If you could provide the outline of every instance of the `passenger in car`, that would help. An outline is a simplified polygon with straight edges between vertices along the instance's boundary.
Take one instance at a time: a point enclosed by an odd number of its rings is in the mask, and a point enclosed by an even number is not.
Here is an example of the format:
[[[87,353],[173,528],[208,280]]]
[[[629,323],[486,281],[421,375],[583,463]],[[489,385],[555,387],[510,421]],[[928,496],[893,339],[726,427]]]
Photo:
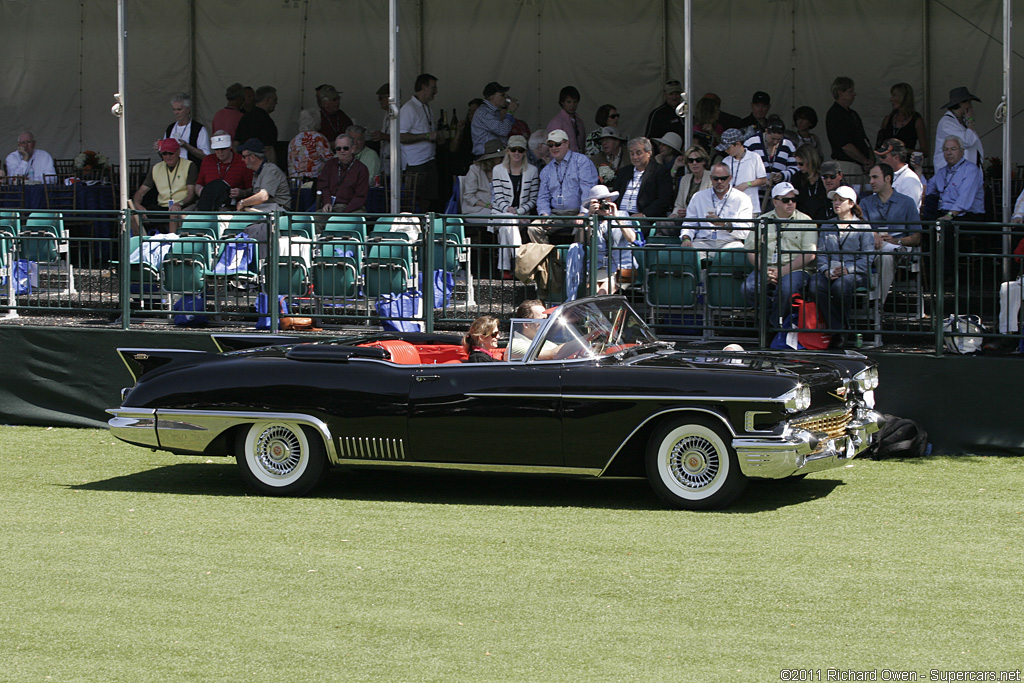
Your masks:
[[[497,361],[504,350],[498,348],[499,330],[499,320],[493,316],[486,315],[477,318],[472,324],[463,341],[468,357],[467,362],[473,363],[478,362],[492,362]]]

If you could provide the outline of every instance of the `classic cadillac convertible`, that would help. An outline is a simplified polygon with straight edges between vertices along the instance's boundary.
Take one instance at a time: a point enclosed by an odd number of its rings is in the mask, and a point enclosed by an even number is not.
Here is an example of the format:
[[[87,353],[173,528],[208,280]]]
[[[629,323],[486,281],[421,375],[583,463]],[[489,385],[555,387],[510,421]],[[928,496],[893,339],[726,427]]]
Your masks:
[[[179,454],[234,455],[245,480],[259,492],[272,495],[303,495],[321,480],[328,466],[400,465],[615,476],[646,476],[656,493],[671,507],[691,509],[721,508],[738,498],[749,478],[782,479],[843,465],[869,446],[882,418],[873,408],[878,375],[874,363],[860,355],[685,352],[657,339],[621,296],[589,298],[561,305],[544,320],[512,320],[506,361],[468,364],[456,335],[413,333],[373,333],[311,343],[292,337],[214,335],[221,353],[156,349],[118,349],[137,383],[123,391],[123,406],[109,411],[111,433],[126,442]]]

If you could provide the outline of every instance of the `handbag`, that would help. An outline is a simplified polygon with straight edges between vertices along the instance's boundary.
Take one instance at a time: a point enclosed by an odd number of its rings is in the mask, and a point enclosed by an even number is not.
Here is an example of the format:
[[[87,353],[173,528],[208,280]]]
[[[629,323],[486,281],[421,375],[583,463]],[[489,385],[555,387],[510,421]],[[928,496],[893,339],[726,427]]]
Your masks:
[[[820,320],[816,303],[811,301],[806,301],[796,293],[793,297],[793,304],[798,310],[797,325],[802,331],[798,332],[798,341],[805,349],[822,350],[828,348],[831,340],[831,335],[816,331],[823,327]]]
[[[976,316],[951,315],[945,319],[943,326],[945,349],[951,353],[966,354],[978,352],[983,347],[983,337],[984,329],[981,324],[981,320]]]

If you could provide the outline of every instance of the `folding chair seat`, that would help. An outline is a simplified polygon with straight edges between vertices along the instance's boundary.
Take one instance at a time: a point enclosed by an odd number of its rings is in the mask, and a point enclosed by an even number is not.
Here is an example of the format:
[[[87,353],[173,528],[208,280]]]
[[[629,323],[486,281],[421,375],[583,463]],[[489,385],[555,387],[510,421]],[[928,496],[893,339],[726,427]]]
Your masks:
[[[382,241],[371,244],[363,263],[364,287],[367,296],[374,297],[405,292],[408,288],[408,283],[412,273],[412,247],[397,241]]]
[[[663,311],[670,313],[680,313],[684,309],[693,309],[697,302],[698,262],[696,250],[688,247],[656,247],[645,247],[644,254],[645,286],[645,302],[651,309],[655,319],[659,318]]]
[[[310,272],[313,286],[313,291],[319,305],[331,300],[356,297],[359,289],[359,275],[362,269],[362,247],[355,240],[339,239],[322,244],[318,255],[314,257],[314,261]]]
[[[360,242],[365,242],[367,237],[366,217],[355,215],[332,215],[327,221],[321,235],[321,239],[328,239],[333,236],[341,234],[352,236]]]

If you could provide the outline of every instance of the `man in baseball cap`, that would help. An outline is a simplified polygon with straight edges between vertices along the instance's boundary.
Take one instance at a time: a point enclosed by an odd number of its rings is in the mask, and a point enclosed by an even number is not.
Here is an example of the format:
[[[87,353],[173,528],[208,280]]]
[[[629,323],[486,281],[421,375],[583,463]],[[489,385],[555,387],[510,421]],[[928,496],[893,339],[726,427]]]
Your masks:
[[[791,311],[793,293],[801,293],[813,275],[817,237],[816,226],[810,217],[796,209],[797,190],[790,182],[779,182],[771,190],[773,210],[765,213],[761,217],[770,221],[767,225],[767,262],[763,264],[759,261],[759,251],[756,239],[756,231],[750,231],[745,240],[744,248],[748,250],[747,258],[755,268],[747,277],[742,286],[742,292],[749,306],[757,308],[759,288],[767,286],[767,310],[765,314],[770,325],[778,325]],[[789,227],[780,221],[795,222]]]
[[[218,130],[211,139],[212,153],[204,158],[200,165],[196,186],[199,197],[196,207],[198,211],[214,211],[233,203],[245,191],[252,187],[253,173],[246,165],[241,156],[232,150],[232,138],[225,130]]]
[[[489,140],[496,139],[506,144],[511,130],[516,120],[513,114],[519,106],[518,100],[508,97],[509,86],[505,86],[493,81],[487,84],[483,90],[484,103],[476,110],[471,123],[471,138],[473,142],[473,154],[478,156],[484,153],[484,147]]]

